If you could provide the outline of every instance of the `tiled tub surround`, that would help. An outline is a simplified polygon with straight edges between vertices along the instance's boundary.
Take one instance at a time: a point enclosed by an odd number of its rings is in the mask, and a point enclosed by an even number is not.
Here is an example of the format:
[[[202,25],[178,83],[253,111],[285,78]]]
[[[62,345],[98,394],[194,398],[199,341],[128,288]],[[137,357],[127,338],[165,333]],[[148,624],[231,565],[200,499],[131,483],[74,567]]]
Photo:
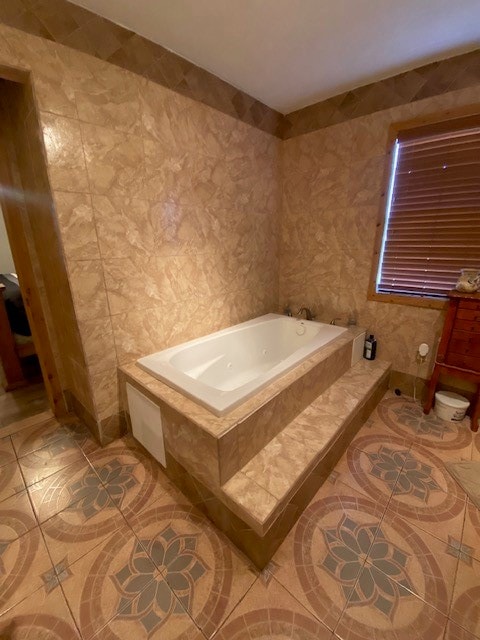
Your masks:
[[[117,374],[117,366],[133,362],[139,357],[278,309],[278,214],[280,205],[279,140],[245,123],[130,72],[67,47],[0,24],[0,65],[30,70],[46,149],[48,171],[86,365],[85,388],[89,390],[92,410],[82,418],[98,425],[104,442],[119,436],[120,431]]]
[[[135,364],[120,368],[121,390],[123,395],[125,381],[135,387],[161,408],[163,429],[166,449],[189,471],[215,492],[254,456],[296,416],[336,380],[350,369],[353,339],[356,331],[347,331],[290,371],[273,382],[224,416],[217,416],[203,406],[145,372]],[[123,399],[124,409],[128,411],[127,402]]]
[[[353,337],[362,330],[352,329],[341,335],[297,367],[274,382],[225,416],[216,416],[200,405],[133,365],[121,368],[121,392],[127,382],[160,407],[167,463],[166,472],[185,492],[202,497],[203,508],[212,520],[260,567],[266,564],[312,495],[323,481],[325,474],[335,463],[364,420],[375,406],[388,384],[389,365],[379,361],[373,364],[361,362],[351,368]]]
[[[139,359],[136,364],[148,373],[202,405],[217,416],[225,415],[306,359],[340,335],[346,332],[345,328],[274,314],[268,314],[215,333]]]

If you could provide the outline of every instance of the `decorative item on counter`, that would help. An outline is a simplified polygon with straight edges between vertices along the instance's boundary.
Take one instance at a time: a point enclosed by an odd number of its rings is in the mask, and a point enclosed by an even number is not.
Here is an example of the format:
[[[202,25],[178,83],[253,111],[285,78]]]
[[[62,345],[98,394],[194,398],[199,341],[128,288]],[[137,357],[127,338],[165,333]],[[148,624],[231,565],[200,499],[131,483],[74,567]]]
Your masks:
[[[480,286],[480,270],[462,269],[461,274],[459,278],[455,287],[457,291],[472,293],[476,292]]]
[[[365,341],[364,352],[364,358],[368,360],[374,360],[376,356],[377,341],[372,334],[367,337]]]

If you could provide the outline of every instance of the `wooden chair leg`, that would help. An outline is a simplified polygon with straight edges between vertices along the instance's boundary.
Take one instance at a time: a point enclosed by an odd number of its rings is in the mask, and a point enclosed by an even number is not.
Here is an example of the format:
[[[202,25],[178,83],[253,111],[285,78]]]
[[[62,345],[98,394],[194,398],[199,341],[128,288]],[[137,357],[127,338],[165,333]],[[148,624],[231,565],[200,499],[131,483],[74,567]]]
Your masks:
[[[473,432],[477,432],[479,428],[480,412],[480,382],[477,386],[477,390],[474,399],[474,405],[471,418],[471,429]]]
[[[427,414],[429,413],[433,405],[433,401],[436,388],[439,379],[440,373],[440,368],[436,363],[430,380],[428,388],[427,395],[424,406],[424,413]]]

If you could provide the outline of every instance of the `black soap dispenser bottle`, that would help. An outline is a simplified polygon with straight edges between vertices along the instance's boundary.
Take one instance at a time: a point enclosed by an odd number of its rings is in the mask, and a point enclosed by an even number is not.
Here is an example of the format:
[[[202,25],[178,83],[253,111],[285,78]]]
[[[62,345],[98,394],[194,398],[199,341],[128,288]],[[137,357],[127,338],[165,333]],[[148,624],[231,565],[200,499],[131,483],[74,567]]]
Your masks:
[[[374,360],[376,356],[377,341],[372,333],[366,338],[364,348],[364,358],[368,360]]]

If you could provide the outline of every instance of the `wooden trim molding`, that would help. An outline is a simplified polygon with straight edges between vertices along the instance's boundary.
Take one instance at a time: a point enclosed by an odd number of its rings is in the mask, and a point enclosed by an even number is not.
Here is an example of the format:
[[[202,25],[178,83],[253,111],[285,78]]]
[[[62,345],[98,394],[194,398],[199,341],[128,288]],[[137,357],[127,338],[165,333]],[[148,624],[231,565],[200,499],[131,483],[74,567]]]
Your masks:
[[[480,84],[480,49],[425,65],[380,81],[362,86],[308,106],[285,116],[212,74],[157,44],[139,35],[66,0],[32,2],[0,2],[0,23],[78,50],[136,73],[181,94],[198,101],[280,138],[287,139],[382,110]]]

